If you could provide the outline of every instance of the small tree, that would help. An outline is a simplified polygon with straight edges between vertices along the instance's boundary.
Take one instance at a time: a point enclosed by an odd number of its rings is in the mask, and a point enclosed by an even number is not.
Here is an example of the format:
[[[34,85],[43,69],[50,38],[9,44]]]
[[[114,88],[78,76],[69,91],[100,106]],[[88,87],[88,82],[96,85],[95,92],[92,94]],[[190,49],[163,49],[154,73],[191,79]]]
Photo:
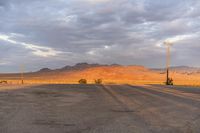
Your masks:
[[[79,84],[87,84],[87,80],[85,79],[81,79],[77,82],[79,82]]]
[[[95,79],[95,84],[102,84],[102,79]]]

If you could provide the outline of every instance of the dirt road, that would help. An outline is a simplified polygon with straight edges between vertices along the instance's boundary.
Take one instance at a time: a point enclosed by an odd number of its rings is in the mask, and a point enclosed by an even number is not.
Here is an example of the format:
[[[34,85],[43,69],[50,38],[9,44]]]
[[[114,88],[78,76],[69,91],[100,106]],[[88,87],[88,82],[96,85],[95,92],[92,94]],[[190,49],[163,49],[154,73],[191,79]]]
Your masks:
[[[5,91],[1,85],[0,90],[0,133],[152,133],[200,133],[200,88],[180,87],[151,86],[149,85],[138,86],[124,85],[37,85],[39,86],[25,87],[16,89],[5,89]]]

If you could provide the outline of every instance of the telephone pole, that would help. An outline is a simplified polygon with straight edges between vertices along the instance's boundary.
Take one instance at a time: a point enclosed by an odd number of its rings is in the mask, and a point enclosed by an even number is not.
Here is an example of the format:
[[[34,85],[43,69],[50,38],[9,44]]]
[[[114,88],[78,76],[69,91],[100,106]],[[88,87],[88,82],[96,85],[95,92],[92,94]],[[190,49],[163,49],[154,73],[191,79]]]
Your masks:
[[[22,65],[20,66],[21,72],[21,84],[24,84],[24,65]]]
[[[167,48],[166,54],[167,52],[166,61],[166,85],[171,85],[172,83],[170,82],[172,82],[170,78],[169,79],[169,75],[170,61],[170,49],[173,44],[171,42],[165,41],[164,44]]]

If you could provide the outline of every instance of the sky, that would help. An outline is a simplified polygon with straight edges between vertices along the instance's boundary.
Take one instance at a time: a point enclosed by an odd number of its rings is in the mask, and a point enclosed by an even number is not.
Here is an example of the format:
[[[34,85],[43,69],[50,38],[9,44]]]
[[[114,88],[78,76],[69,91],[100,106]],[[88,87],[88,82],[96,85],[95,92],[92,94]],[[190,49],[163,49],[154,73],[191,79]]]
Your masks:
[[[180,65],[195,66],[200,67],[200,63],[199,59],[200,55],[200,1],[198,0],[0,0],[0,72],[18,72],[23,64],[25,71],[35,71],[41,68],[46,67],[54,69],[68,65],[73,65],[80,62],[107,64],[111,64],[115,63],[125,65],[143,65],[147,67],[152,67],[157,68],[165,66],[166,52],[166,48],[163,42],[168,41],[174,44],[171,50],[171,65],[176,66]]]

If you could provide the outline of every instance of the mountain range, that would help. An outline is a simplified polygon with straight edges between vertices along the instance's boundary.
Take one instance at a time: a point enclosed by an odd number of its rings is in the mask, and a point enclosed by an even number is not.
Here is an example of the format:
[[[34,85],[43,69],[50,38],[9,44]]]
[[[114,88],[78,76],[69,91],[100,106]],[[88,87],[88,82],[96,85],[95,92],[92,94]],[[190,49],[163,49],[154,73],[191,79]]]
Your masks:
[[[24,73],[22,76],[20,73],[16,74],[0,74],[0,80],[6,80],[10,82],[11,83],[20,83],[22,78],[24,79],[25,83],[78,83],[78,80],[83,78],[87,79],[88,83],[94,83],[95,78],[96,79],[102,79],[104,84],[105,83],[109,84],[112,83],[127,84],[125,83],[134,84],[163,84],[165,81],[166,76],[166,72],[165,68],[161,68],[157,69],[153,68],[147,68],[143,66],[136,65],[132,65],[126,66],[115,64],[108,65],[102,64],[93,64],[83,63],[79,63],[73,66],[67,66],[57,69],[55,69],[43,68],[38,71],[34,72]],[[181,66],[177,66],[175,67],[171,67],[170,70],[170,77],[172,77],[176,85],[177,84],[200,85],[200,68],[195,67]]]
[[[101,67],[110,67],[117,66],[122,67],[122,65],[116,64],[107,65],[103,64],[94,64],[82,63],[78,63],[73,66],[70,66],[68,65],[59,69],[55,69],[43,68],[36,72],[44,72],[61,71],[75,71],[80,70],[78,71],[90,68]],[[200,68],[198,67],[182,66],[173,66],[169,68],[172,72],[182,73],[183,74],[200,73]],[[147,69],[160,72],[163,72],[167,69],[165,68],[147,68]],[[132,66],[137,66],[137,67],[140,65],[129,65]],[[142,67],[144,68],[144,66],[139,66]]]

